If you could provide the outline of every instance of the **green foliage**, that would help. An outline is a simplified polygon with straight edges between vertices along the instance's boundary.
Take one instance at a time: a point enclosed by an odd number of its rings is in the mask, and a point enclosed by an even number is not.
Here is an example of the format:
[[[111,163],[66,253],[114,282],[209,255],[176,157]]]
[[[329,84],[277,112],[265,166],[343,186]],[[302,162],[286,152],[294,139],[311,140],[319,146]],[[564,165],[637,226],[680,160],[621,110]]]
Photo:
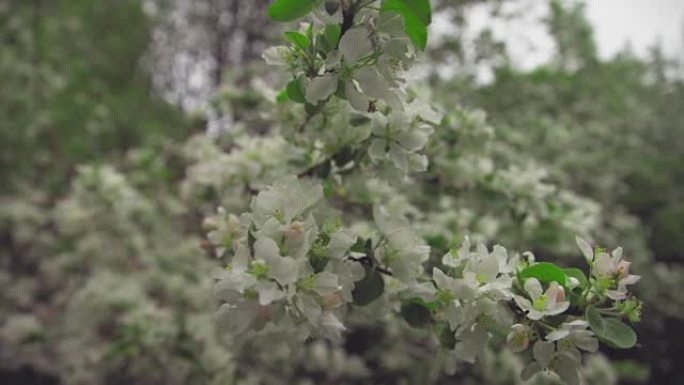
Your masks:
[[[393,12],[399,14],[404,20],[405,31],[407,35],[416,46],[421,49],[425,49],[428,37],[428,27],[431,22],[431,8],[429,0],[384,0],[380,9],[384,12]]]
[[[327,44],[331,47],[336,47],[339,41],[341,34],[341,29],[340,25],[334,24],[327,24],[324,30],[324,34],[326,39]]]
[[[381,273],[372,267],[364,266],[365,274],[364,278],[356,282],[352,293],[355,305],[366,306],[380,297],[383,293],[385,289],[385,283]]]
[[[408,302],[403,304],[402,304],[400,312],[402,316],[410,326],[417,328],[425,327],[430,324],[432,320],[432,316],[430,310],[421,304],[414,302]]]
[[[614,318],[606,318],[602,317],[598,309],[592,305],[586,308],[586,318],[589,323],[592,330],[598,337],[606,341],[614,347],[624,349],[628,349],[634,347],[637,341],[637,336],[633,329],[618,319]]]
[[[306,103],[306,99],[304,95],[303,88],[300,80],[296,79],[289,82],[286,87],[287,96],[293,101],[299,103]]]
[[[550,283],[554,281],[563,286],[566,286],[566,276],[562,269],[552,263],[546,262],[541,262],[526,268],[519,273],[519,277],[523,280],[533,277],[542,282]]]
[[[578,288],[582,289],[586,287],[588,283],[588,280],[586,276],[582,270],[578,268],[564,268],[562,270],[566,277],[571,277],[576,279],[580,282]]]
[[[317,5],[322,1],[318,0],[276,0],[268,7],[268,15],[271,20],[279,22],[292,22],[310,13],[316,5]]]
[[[598,336],[604,338],[618,348],[625,349],[629,349],[635,346],[637,342],[637,336],[633,329],[618,319],[612,318],[607,318],[604,323],[604,334]]]
[[[305,35],[295,31],[286,31],[284,34],[285,38],[290,42],[296,47],[302,50],[306,50],[310,45],[310,40]]]

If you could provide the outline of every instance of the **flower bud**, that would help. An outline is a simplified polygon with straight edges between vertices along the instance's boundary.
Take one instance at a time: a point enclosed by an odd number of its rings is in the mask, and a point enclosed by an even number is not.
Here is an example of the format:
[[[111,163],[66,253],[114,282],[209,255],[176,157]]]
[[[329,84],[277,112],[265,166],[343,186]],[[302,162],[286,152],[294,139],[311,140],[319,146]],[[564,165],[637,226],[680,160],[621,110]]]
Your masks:
[[[529,345],[529,334],[526,327],[521,324],[514,324],[511,328],[506,340],[507,346],[515,353],[521,352],[527,349]]]
[[[304,223],[300,221],[294,221],[290,226],[285,232],[285,236],[290,239],[296,239],[300,238],[304,231]]]
[[[339,307],[342,303],[342,298],[339,292],[336,292],[332,293],[321,296],[321,306],[326,310],[330,310]]]

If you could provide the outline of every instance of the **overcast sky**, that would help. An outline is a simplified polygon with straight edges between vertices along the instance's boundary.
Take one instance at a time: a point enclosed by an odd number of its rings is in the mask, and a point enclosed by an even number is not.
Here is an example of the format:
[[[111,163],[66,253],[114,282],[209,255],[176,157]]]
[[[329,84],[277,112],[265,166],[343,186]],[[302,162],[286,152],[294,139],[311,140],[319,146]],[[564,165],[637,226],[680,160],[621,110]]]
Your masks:
[[[604,57],[610,57],[629,44],[634,52],[645,55],[655,42],[659,42],[668,55],[684,57],[684,0],[587,0],[586,13],[594,28],[600,55]],[[492,23],[485,8],[475,8],[467,17],[474,31],[486,26],[492,28],[495,35],[505,40],[516,65],[525,68],[530,68],[547,61],[554,47],[544,25],[539,22],[548,13],[547,0],[523,0],[510,3],[515,5],[510,9],[520,13],[523,17],[515,18],[510,22],[502,22]]]
[[[587,14],[594,26],[599,47],[602,55],[612,55],[624,46],[625,41],[630,41],[634,50],[639,53],[646,52],[649,46],[657,40],[661,43],[666,52],[672,55],[682,55],[683,45],[682,41],[684,16],[684,0],[590,0],[587,4]]]

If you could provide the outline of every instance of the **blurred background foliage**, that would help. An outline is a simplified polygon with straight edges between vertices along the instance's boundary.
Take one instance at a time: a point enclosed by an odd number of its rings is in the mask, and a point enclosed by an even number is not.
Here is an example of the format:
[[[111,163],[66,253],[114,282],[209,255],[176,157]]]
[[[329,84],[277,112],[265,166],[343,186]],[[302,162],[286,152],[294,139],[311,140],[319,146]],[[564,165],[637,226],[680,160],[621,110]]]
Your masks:
[[[420,334],[395,324],[367,325],[360,319],[341,346],[316,341],[291,357],[282,351],[246,346],[237,351],[215,331],[209,272],[217,263],[202,249],[201,221],[219,202],[238,211],[247,205],[249,185],[224,190],[197,188],[206,159],[238,162],[220,154],[235,147],[235,132],[246,132],[257,137],[269,128],[259,84],[278,81],[261,63],[260,51],[280,39],[278,27],[265,20],[266,0],[1,0],[0,5],[0,289],[0,382],[4,384],[101,384],[404,383],[477,383],[510,384],[521,382],[510,375],[517,363],[505,352],[488,356],[481,365],[462,367],[455,378],[441,377],[425,360],[430,351]],[[624,244],[644,277],[637,289],[647,305],[639,329],[641,347],[625,352],[608,352],[612,366],[600,355],[592,359],[583,375],[594,384],[676,384],[682,372],[676,365],[683,351],[684,211],[684,85],[680,60],[666,56],[656,45],[647,58],[625,51],[608,59],[601,59],[581,2],[551,0],[546,25],[557,47],[552,60],[528,71],[512,66],[506,44],[485,28],[475,36],[464,34],[469,8],[486,6],[492,18],[516,18],[503,11],[510,0],[436,0],[433,6],[457,31],[432,41],[423,71],[436,104],[483,112],[497,142],[494,157],[505,160],[520,152],[546,168],[546,181],[599,204],[601,214],[595,238],[605,245]],[[503,238],[514,246],[571,265],[575,256],[559,245],[569,236],[551,223],[543,223],[530,233],[504,229]],[[240,142],[242,152],[259,165],[259,176],[268,175],[268,159],[257,159],[261,144]],[[434,136],[435,146],[451,146],[459,153],[458,141],[447,130]],[[484,83],[476,76],[483,66],[492,71],[492,80]],[[486,207],[492,202],[475,190],[477,202]],[[449,65],[448,75],[436,70]]]

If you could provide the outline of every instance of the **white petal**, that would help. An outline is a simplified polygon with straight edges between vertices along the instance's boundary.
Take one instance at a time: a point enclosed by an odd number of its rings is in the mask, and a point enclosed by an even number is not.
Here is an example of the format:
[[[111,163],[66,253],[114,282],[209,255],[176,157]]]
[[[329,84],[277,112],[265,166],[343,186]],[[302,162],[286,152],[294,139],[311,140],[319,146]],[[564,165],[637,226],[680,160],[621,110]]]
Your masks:
[[[532,320],[539,320],[544,317],[544,313],[538,311],[533,309],[530,309],[528,313],[528,318]]]
[[[316,104],[321,100],[325,100],[337,90],[337,77],[331,74],[327,74],[322,76],[316,77],[310,80],[306,88],[306,98],[309,103]]]
[[[618,261],[620,261],[622,258],[623,252],[623,248],[621,247],[617,247],[617,248],[613,250],[611,254],[614,259]]]
[[[263,306],[267,305],[271,303],[284,297],[286,293],[280,290],[277,284],[273,282],[265,282],[263,281],[256,284],[254,288],[257,292],[259,297],[259,304]]]
[[[408,161],[405,150],[404,150],[399,146],[393,143],[390,147],[390,151],[389,152],[390,158],[395,166],[400,170],[404,172],[408,172]]]
[[[315,291],[322,295],[330,294],[338,291],[342,288],[339,283],[338,276],[334,274],[327,271],[323,271],[323,272],[316,274],[315,283]]]
[[[529,294],[531,299],[534,300],[541,296],[543,292],[543,290],[540,281],[535,278],[528,278],[525,283],[524,286],[525,291]]]
[[[268,274],[282,285],[288,285],[296,282],[298,277],[298,266],[295,260],[290,257],[278,257],[267,261],[266,262],[269,267]]]
[[[220,328],[226,330],[233,335],[239,335],[247,330],[258,315],[259,308],[259,304],[254,301],[250,301],[246,302],[241,302],[236,306],[225,304],[220,307],[217,313],[218,324]]]
[[[546,314],[551,315],[555,315],[560,314],[566,311],[569,307],[570,303],[568,302],[560,302],[562,303],[557,303],[555,304],[547,310]]]
[[[265,50],[262,56],[268,65],[283,66],[287,65],[287,61],[285,60],[285,56],[288,51],[288,48],[284,46],[274,46]]]
[[[369,98],[357,90],[356,86],[353,81],[349,80],[345,83],[345,95],[348,101],[352,107],[358,111],[364,112],[368,112],[369,106]]]
[[[627,297],[625,293],[620,291],[614,290],[607,290],[605,294],[609,298],[617,301],[619,300],[623,300]]]
[[[401,110],[403,107],[400,100],[396,94],[390,90],[389,85],[375,67],[366,66],[359,69],[354,73],[354,78],[358,83],[364,94],[369,96],[369,97],[383,100],[392,108]]]
[[[518,295],[513,295],[514,300],[520,309],[525,310],[527,311],[532,310],[532,303],[527,299]]]
[[[342,259],[351,246],[356,242],[356,236],[348,232],[343,230],[339,230],[333,234],[328,245],[328,256],[333,259]]]
[[[631,285],[636,283],[640,280],[641,276],[637,275],[630,275],[620,280],[619,283],[621,285]]]
[[[579,319],[566,323],[563,324],[563,327],[573,329],[579,328],[581,329],[585,329],[589,326],[588,322],[582,319]]]
[[[336,341],[341,338],[341,333],[346,330],[344,325],[340,321],[332,312],[324,312],[320,319],[321,325],[325,335],[329,338]]]
[[[433,268],[433,273],[432,277],[436,284],[437,288],[450,292],[453,290],[453,286],[454,280],[445,274],[438,268]]]
[[[267,261],[276,258],[280,258],[279,249],[276,243],[273,239],[269,238],[261,238],[257,239],[254,245],[255,258],[260,259]]]
[[[339,49],[344,58],[347,62],[354,62],[372,53],[373,49],[372,43],[365,28],[354,28],[345,32],[345,33],[341,38],[339,44]]]
[[[556,330],[547,334],[545,338],[546,340],[551,342],[556,341],[562,339],[566,337],[570,334],[570,330],[564,330],[560,329],[562,330]]]
[[[386,158],[386,141],[381,139],[373,139],[368,149],[368,153],[372,161],[377,162]]]
[[[612,262],[610,255],[604,252],[599,252],[595,257],[594,265],[593,274],[598,277],[612,275],[614,271],[616,266]]]
[[[538,340],[533,347],[533,355],[536,361],[543,367],[548,367],[550,362],[553,357],[555,350],[555,345],[553,342],[549,342]]]
[[[594,258],[594,255],[593,250],[589,243],[587,242],[583,239],[578,236],[577,235],[575,239],[577,245],[586,259],[591,262]]]

